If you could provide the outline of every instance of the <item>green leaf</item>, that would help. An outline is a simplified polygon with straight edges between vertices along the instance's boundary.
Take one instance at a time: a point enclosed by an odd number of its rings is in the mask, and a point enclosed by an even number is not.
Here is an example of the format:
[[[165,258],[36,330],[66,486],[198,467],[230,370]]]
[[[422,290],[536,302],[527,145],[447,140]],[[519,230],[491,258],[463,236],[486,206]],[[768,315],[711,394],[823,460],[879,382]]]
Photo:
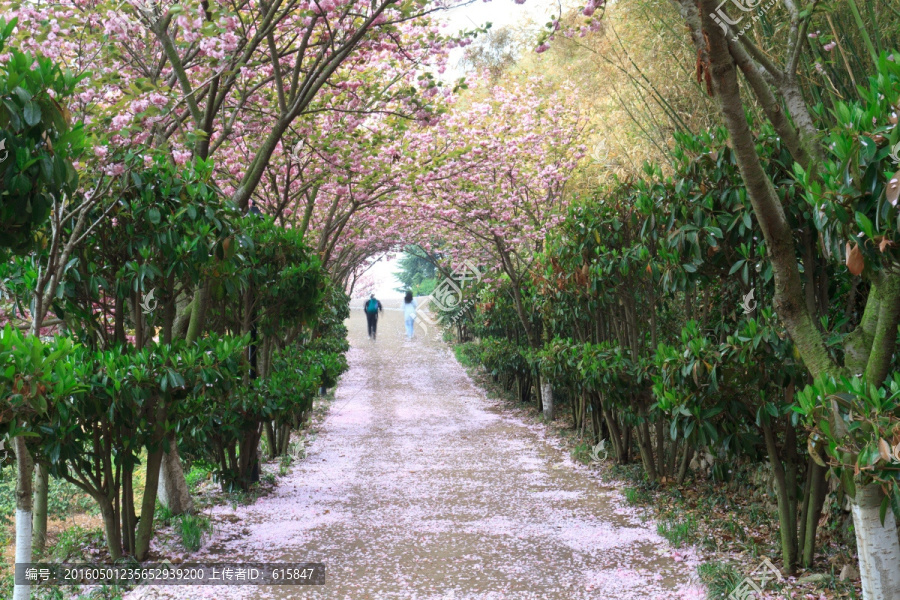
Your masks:
[[[893,486],[890,490],[889,495],[892,510],[896,519],[900,522],[900,488],[895,481]]]
[[[41,110],[38,104],[30,100],[25,103],[24,110],[24,118],[27,125],[34,126],[41,122]]]
[[[845,469],[841,473],[841,481],[843,485],[844,489],[848,496],[852,498],[856,497],[856,491],[855,484],[853,480],[853,476],[851,472]]]
[[[856,221],[860,228],[863,233],[869,238],[874,238],[875,234],[873,225],[870,219],[866,215],[861,212],[856,211],[855,215]]]

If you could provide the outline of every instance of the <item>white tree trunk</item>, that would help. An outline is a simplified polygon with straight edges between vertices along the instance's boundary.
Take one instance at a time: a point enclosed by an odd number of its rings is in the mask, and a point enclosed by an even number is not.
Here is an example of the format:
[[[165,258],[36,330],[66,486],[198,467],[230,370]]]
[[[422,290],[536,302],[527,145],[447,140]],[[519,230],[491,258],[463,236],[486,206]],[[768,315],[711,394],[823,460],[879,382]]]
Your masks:
[[[16,437],[14,441],[17,463],[16,516],[16,536],[15,563],[19,564],[32,562],[32,487],[33,465],[31,456],[22,437]],[[13,600],[30,600],[30,586],[27,582],[23,585],[15,584],[14,589]]]
[[[177,449],[175,437],[173,435],[168,438],[169,452],[163,454],[160,466],[160,473],[158,489],[158,500],[170,510],[173,516],[193,511],[193,505]]]
[[[543,414],[547,423],[553,420],[553,396],[552,387],[550,383],[541,378],[541,397],[543,408]]]
[[[863,600],[900,600],[900,540],[897,533],[895,518],[892,511],[888,508],[883,527],[879,516],[881,503],[884,495],[879,485],[857,486],[856,497],[852,499],[851,505],[858,550]]]
[[[31,562],[32,547],[32,512],[23,510],[17,508],[16,513],[16,538],[15,563],[19,564]],[[26,583],[21,585],[15,584],[14,591],[13,600],[29,600],[30,596],[30,585]]]

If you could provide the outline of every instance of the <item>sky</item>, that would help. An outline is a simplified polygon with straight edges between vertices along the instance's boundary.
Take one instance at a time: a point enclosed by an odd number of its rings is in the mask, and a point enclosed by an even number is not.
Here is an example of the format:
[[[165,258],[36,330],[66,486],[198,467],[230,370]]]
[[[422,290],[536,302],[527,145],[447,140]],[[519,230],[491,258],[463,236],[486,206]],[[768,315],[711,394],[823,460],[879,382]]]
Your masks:
[[[525,4],[517,4],[512,0],[473,0],[475,1],[441,13],[437,18],[447,24],[447,34],[455,33],[461,30],[471,30],[490,22],[494,29],[506,26],[525,23],[532,21],[538,25],[537,33],[543,25],[557,16],[560,12],[560,3],[567,5],[576,0],[525,0]],[[465,49],[457,48],[450,52],[450,67],[445,75],[447,79],[454,80],[466,74],[457,64],[463,55]]]
[[[381,261],[377,263],[371,268],[370,272],[374,278],[376,283],[374,292],[379,299],[384,299],[399,298],[403,295],[393,289],[401,284],[394,276],[393,273],[398,270],[396,262],[399,256],[397,256],[388,261]]]
[[[494,0],[487,2],[476,0],[475,2],[452,9],[441,14],[438,18],[448,23],[449,30],[471,29],[489,22],[493,23],[494,27],[498,27],[526,22],[530,19],[542,25],[553,16],[559,13],[559,0],[526,0],[525,4],[516,4],[511,0]]]

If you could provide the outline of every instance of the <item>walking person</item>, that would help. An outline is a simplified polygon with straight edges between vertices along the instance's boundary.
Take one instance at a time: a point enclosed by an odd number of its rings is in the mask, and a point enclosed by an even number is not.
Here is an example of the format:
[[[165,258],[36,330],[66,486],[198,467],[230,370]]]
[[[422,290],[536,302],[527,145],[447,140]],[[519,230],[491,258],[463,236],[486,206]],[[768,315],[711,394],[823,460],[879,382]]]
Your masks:
[[[413,338],[414,326],[416,315],[417,303],[413,296],[411,291],[407,291],[404,300],[404,314],[406,327],[407,339],[410,340]]]
[[[380,301],[375,298],[374,292],[364,306],[364,310],[367,320],[369,338],[374,341],[376,337],[377,323],[379,312],[383,312],[383,307]]]

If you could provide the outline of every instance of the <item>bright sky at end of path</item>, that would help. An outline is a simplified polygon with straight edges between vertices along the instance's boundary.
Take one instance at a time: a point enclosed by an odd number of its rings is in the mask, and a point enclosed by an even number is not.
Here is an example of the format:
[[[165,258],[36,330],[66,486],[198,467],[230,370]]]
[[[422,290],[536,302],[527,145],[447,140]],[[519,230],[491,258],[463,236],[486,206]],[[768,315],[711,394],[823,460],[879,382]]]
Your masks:
[[[375,282],[374,292],[378,298],[382,299],[397,298],[401,298],[403,294],[395,290],[402,284],[393,274],[400,270],[397,260],[403,255],[401,254],[387,260],[381,260],[374,265],[369,271]]]
[[[528,0],[523,4],[517,4],[510,0],[493,0],[488,2],[478,1],[451,9],[441,14],[440,19],[447,23],[450,30],[469,29],[491,22],[495,27],[499,27],[522,23],[531,20],[540,25],[555,17],[560,11],[560,6],[566,7],[570,2],[555,0]]]
[[[494,0],[486,2],[480,0],[440,13],[437,19],[447,24],[447,33],[456,33],[461,30],[469,30],[481,27],[490,21],[493,29],[511,25],[524,24],[530,21],[536,25],[535,40],[539,30],[545,23],[554,19],[561,11],[561,7],[578,6],[573,0],[528,0],[523,4],[517,4],[512,0]],[[463,55],[463,49],[457,48],[450,52],[450,79],[461,76],[463,72],[458,63]]]

